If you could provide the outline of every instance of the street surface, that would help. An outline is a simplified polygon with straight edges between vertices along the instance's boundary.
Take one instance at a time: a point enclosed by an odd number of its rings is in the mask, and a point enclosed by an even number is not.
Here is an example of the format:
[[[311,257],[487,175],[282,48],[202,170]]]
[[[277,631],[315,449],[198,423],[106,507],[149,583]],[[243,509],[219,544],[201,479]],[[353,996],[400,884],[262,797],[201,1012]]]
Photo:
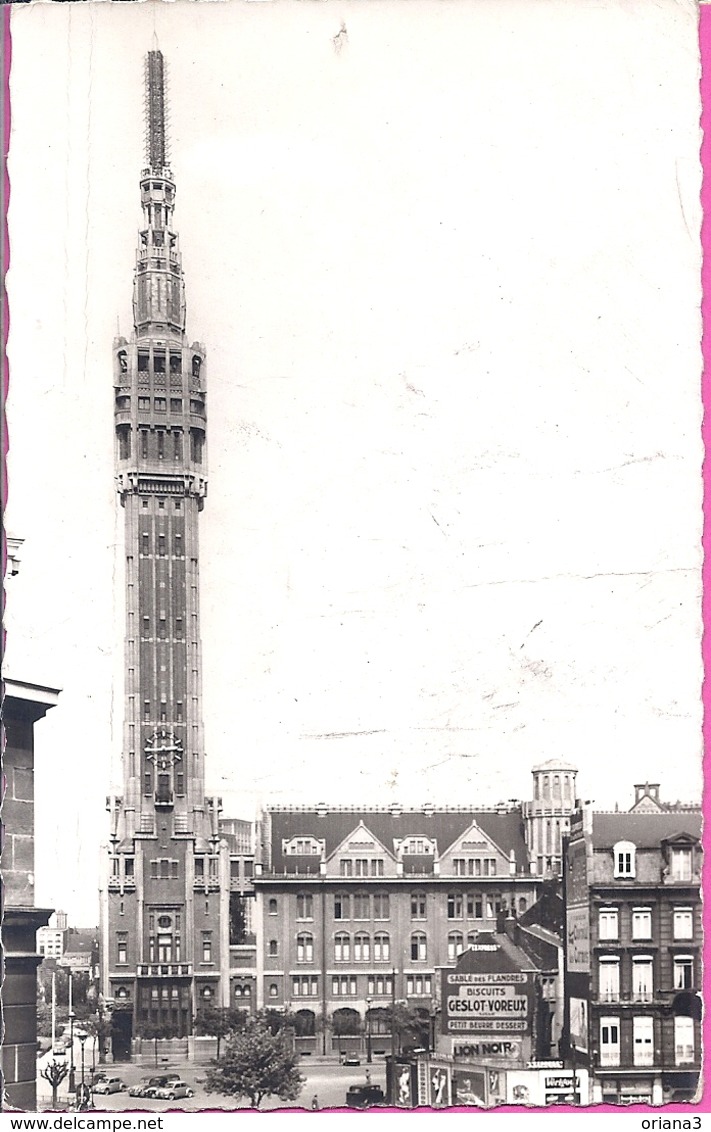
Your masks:
[[[120,1078],[129,1087],[147,1077],[176,1072],[194,1090],[195,1096],[174,1101],[132,1097],[126,1092],[95,1096],[92,1109],[107,1111],[203,1111],[207,1109],[228,1109],[249,1108],[249,1101],[205,1093],[204,1084],[207,1066],[200,1063],[160,1061],[157,1068],[152,1064],[119,1063],[97,1066],[97,1070]],[[369,1067],[362,1061],[360,1067],[346,1067],[335,1062],[313,1061],[309,1057],[300,1059],[299,1069],[306,1082],[296,1102],[284,1102],[274,1097],[266,1097],[260,1106],[262,1110],[290,1107],[310,1109],[313,1097],[317,1095],[320,1108],[345,1107],[346,1092],[351,1085],[364,1084],[368,1068],[371,1082],[385,1088],[385,1064],[378,1058]],[[52,1058],[50,1053],[38,1059],[37,1097],[39,1111],[51,1107],[51,1088],[39,1074],[40,1069]],[[70,1098],[66,1078],[59,1087],[58,1101],[62,1108]],[[81,1058],[79,1049],[75,1048],[76,1085],[81,1083]],[[85,1061],[85,1082],[90,1080],[91,1058]]]

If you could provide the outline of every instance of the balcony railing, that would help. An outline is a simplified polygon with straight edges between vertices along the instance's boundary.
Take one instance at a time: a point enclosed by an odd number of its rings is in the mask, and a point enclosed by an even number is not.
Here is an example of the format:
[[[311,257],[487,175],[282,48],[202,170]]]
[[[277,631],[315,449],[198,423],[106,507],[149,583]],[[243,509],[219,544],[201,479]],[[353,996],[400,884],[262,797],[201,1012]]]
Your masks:
[[[136,882],[134,877],[128,877],[123,879],[117,876],[113,876],[109,878],[108,885],[110,891],[117,891],[121,889],[128,890],[133,890],[136,886]]]
[[[651,1003],[654,999],[654,994],[652,990],[633,990],[631,998],[633,1003]]]
[[[137,977],[164,977],[168,978],[183,977],[188,977],[192,976],[192,964],[186,963],[150,963],[146,964],[139,964],[137,968]]]
[[[598,998],[598,1002],[603,1003],[620,1003],[620,994],[619,990],[604,990],[599,992]]]

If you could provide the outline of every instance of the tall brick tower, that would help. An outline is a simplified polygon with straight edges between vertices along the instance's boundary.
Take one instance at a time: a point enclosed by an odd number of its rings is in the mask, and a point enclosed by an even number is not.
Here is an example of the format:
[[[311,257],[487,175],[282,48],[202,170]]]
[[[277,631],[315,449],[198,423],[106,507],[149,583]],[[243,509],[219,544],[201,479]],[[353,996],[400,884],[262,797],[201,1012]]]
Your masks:
[[[206,497],[206,407],[205,350],[198,342],[189,346],[185,331],[185,293],[178,239],[173,222],[176,191],[168,156],[166,70],[161,51],[151,50],[145,64],[146,164],[140,175],[142,225],[139,233],[133,289],[133,334],[114,341],[116,484],[125,517],[125,597],[126,601],[122,794],[106,800],[112,822],[102,890],[102,991],[111,1005],[113,1054],[118,1060],[130,1056],[133,1039],[160,1029],[187,1039],[195,1013],[204,1005],[229,1003],[229,941],[230,853],[220,833],[221,799],[205,797],[199,605],[198,519]]]

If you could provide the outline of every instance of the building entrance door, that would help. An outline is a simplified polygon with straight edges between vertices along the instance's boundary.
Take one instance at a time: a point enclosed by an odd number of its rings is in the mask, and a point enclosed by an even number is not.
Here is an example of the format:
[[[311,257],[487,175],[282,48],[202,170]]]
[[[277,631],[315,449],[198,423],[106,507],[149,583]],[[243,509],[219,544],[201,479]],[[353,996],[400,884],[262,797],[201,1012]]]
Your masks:
[[[130,1061],[132,1049],[133,1019],[131,1010],[115,1009],[112,1015],[111,1028],[111,1043],[114,1062],[120,1062]]]

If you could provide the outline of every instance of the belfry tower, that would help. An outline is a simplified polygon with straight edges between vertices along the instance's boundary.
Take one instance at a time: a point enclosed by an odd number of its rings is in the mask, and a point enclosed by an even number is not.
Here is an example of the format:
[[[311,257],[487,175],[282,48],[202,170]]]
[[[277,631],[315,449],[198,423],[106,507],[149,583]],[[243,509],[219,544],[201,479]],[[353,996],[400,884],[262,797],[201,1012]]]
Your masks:
[[[229,938],[230,854],[219,827],[221,799],[205,797],[200,644],[198,526],[206,495],[206,405],[205,350],[199,343],[187,344],[185,293],[178,238],[173,221],[176,190],[168,158],[166,70],[161,51],[149,51],[145,64],[146,164],[140,175],[141,220],[133,285],[133,334],[114,341],[116,484],[125,517],[125,649],[122,795],[107,799],[111,828],[102,893],[102,991],[112,1005],[112,1049],[117,1060],[131,1055],[132,1039],[156,1032],[187,1038],[196,1011],[207,1004],[226,1005],[229,1001]]]

